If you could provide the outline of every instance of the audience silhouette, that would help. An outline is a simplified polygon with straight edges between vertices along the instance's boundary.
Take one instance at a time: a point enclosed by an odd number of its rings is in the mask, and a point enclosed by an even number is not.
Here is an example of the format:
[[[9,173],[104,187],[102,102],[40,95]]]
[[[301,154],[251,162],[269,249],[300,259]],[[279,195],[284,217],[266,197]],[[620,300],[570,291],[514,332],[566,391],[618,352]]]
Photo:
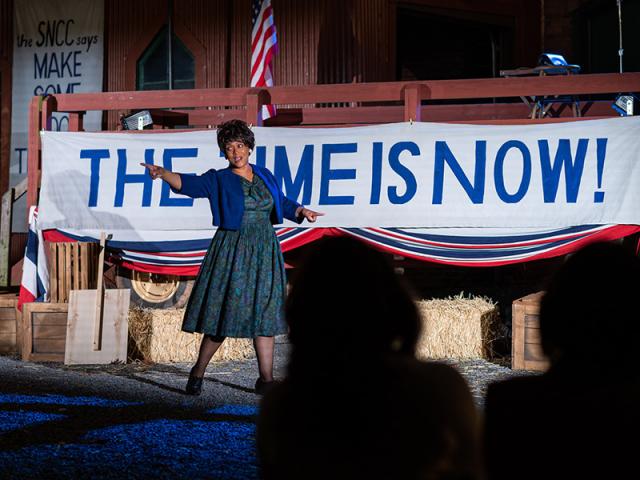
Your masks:
[[[479,418],[469,390],[463,378],[451,366],[416,360],[414,353],[420,329],[420,319],[414,301],[383,255],[355,239],[331,237],[319,241],[293,280],[286,308],[286,314],[290,329],[291,354],[286,379],[267,392],[262,402],[257,434],[258,452],[264,478],[381,478],[476,479],[479,467]]]
[[[638,299],[640,292],[640,258],[612,242],[589,245],[568,258],[551,281],[541,301],[540,328],[542,347],[550,362],[550,368],[542,375],[515,378],[490,385],[487,393],[485,442],[486,464],[489,479],[566,478],[629,478],[637,468],[636,459],[637,434],[640,429],[640,384],[637,366],[637,344],[640,334]]]

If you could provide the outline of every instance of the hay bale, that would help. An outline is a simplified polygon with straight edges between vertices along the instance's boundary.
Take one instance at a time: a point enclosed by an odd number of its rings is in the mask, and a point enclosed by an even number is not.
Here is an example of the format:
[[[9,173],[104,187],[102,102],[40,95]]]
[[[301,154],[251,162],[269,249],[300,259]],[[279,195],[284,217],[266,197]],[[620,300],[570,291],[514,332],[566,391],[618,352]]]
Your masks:
[[[417,354],[419,358],[432,359],[453,358],[458,359],[481,358],[491,358],[493,354],[492,343],[498,337],[499,319],[499,313],[496,303],[486,297],[466,297],[462,294],[444,299],[418,300],[417,305],[422,318],[422,333],[417,346]]]
[[[188,362],[194,362],[197,358],[202,335],[183,332],[181,330],[182,321],[185,309],[146,309],[133,306],[129,311],[129,357],[155,363]],[[251,339],[243,339],[227,338],[213,357],[213,361],[224,361],[250,358],[254,356],[254,351]]]

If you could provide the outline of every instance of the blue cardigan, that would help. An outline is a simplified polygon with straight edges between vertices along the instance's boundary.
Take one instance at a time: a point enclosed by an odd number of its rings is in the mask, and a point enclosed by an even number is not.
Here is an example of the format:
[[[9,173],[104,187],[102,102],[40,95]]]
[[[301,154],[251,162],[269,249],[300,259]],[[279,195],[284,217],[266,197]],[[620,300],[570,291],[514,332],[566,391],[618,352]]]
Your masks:
[[[241,226],[244,210],[244,196],[240,176],[232,172],[230,168],[219,170],[211,169],[201,175],[192,175],[180,174],[182,185],[180,190],[171,189],[175,192],[194,198],[208,198],[213,218],[213,225],[231,230],[238,230]],[[253,172],[263,180],[274,200],[274,206],[271,216],[272,225],[282,223],[283,217],[300,224],[304,217],[296,218],[296,211],[301,205],[285,197],[278,185],[275,178],[271,172],[265,168],[252,164]]]

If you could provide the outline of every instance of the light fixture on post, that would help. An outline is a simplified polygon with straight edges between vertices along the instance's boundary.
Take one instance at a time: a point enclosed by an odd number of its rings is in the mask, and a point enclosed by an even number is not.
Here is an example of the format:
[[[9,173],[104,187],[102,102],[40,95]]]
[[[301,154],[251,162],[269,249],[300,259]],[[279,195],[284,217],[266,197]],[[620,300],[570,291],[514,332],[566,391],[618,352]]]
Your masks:
[[[619,94],[616,98],[613,104],[612,103],[612,108],[618,112],[622,116],[630,116],[634,115],[634,112],[638,106],[638,97],[633,94]]]
[[[153,125],[153,121],[150,113],[147,109],[125,117],[123,114],[120,118],[121,125],[124,130],[142,130],[148,126]]]

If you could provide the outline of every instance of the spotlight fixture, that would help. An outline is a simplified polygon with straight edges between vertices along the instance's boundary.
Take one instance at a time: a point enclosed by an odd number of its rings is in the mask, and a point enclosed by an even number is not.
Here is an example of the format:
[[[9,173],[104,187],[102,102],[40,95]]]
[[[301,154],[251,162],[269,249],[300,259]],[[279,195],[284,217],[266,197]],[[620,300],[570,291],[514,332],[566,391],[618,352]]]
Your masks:
[[[579,73],[581,69],[580,65],[569,64],[562,55],[555,53],[542,53],[539,57],[538,62],[538,66],[543,66],[547,67],[552,66],[558,67],[557,71],[554,70],[552,71],[549,70],[545,73],[550,74],[558,73],[556,74]]]
[[[123,114],[120,118],[121,123],[123,130],[141,130],[148,126],[153,125],[153,121],[150,113],[148,110],[144,110],[126,117]]]
[[[630,116],[634,115],[634,111],[636,111],[634,107],[638,107],[638,97],[632,94],[622,94],[617,96],[613,104],[612,103],[612,108],[618,112],[622,116]]]

